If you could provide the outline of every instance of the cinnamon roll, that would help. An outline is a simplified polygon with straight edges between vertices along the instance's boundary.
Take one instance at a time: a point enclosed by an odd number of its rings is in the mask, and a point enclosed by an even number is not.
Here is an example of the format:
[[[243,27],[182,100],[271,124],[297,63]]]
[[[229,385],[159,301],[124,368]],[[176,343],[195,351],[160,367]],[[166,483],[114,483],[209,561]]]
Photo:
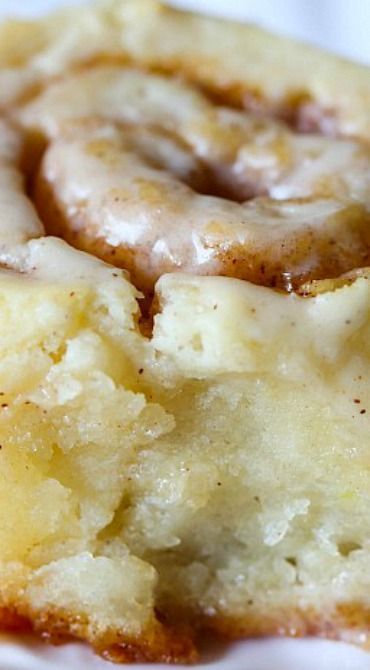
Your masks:
[[[187,14],[148,0],[105,0],[87,7],[63,11],[35,22],[5,22],[0,32],[0,627],[15,631],[32,630],[55,642],[71,637],[86,641],[103,657],[115,661],[193,662],[197,659],[197,640],[206,631],[233,639],[259,635],[320,635],[370,646],[369,518],[370,312],[370,70],[249,26]]]

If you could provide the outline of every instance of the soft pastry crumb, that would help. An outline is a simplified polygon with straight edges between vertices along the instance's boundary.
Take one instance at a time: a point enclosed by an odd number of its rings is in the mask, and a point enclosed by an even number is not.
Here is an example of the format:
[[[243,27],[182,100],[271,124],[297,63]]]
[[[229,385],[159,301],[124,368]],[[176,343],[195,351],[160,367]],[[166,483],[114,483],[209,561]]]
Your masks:
[[[118,272],[70,249],[61,241],[50,239],[31,242],[19,260],[14,254],[14,265],[33,266],[30,275],[3,270],[0,280],[2,332],[1,337],[0,392],[1,476],[0,495],[3,521],[0,532],[1,558],[1,597],[3,606],[31,619],[42,630],[55,630],[89,639],[98,647],[104,639],[106,648],[121,640],[116,631],[124,631],[124,639],[132,640],[133,647],[156,630],[161,637],[166,637],[154,614],[157,574],[152,565],[131,552],[126,543],[109,530],[126,497],[128,505],[133,479],[129,474],[140,451],[148,448],[160,435],[173,430],[174,418],[159,403],[150,400],[140,389],[138,363],[150,358],[144,338],[139,333],[135,315],[137,308],[134,289]],[[161,649],[156,634],[151,643],[162,654],[171,652]]]
[[[180,659],[193,653],[188,632],[177,643],[156,619],[160,611],[167,621],[219,629],[232,634],[284,632],[292,635],[314,630],[346,637],[346,609],[358,602],[358,612],[366,611],[368,543],[366,445],[370,399],[367,386],[369,281],[363,277],[341,288],[309,298],[283,295],[236,280],[175,275],[163,277],[159,285],[159,309],[150,341],[141,335],[133,317],[133,291],[125,278],[113,276],[110,268],[81,255],[78,276],[28,278],[5,274],[1,277],[2,355],[0,370],[1,404],[0,422],[1,530],[1,591],[3,605],[34,621],[37,629],[59,631],[89,639],[95,647],[124,659],[125,641],[141,649],[142,657]],[[62,241],[31,242],[32,253],[57,254]],[[365,636],[361,614],[351,636]],[[155,647],[159,632],[165,647]],[[99,285],[91,279],[100,272]],[[79,252],[69,251],[74,262]]]

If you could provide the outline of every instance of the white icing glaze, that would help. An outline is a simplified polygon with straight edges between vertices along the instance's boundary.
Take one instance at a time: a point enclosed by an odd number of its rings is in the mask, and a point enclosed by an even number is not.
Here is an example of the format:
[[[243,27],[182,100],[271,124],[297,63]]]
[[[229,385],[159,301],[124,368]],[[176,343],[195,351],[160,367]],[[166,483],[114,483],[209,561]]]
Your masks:
[[[229,182],[240,197],[264,193],[278,199],[309,196],[313,194],[363,196],[369,189],[370,152],[355,142],[312,136],[301,136],[288,130],[283,124],[271,119],[262,119],[252,114],[215,106],[202,94],[190,85],[175,79],[146,73],[135,69],[110,66],[101,66],[74,75],[50,85],[40,96],[17,112],[16,116],[24,127],[44,132],[49,137],[57,136],[65,124],[76,119],[98,118],[117,122],[162,128],[180,137],[198,158],[214,171],[219,180]]]
[[[366,245],[369,241],[368,220],[365,208],[352,202],[350,198],[318,197],[307,200],[276,200],[260,196],[244,204],[199,194],[177,179],[179,164],[176,152],[163,155],[161,134],[152,135],[151,156],[168,169],[162,170],[152,165],[136,140],[141,134],[104,125],[90,128],[76,126],[51,144],[44,157],[38,200],[42,206],[48,202],[43,216],[50,221],[55,220],[54,205],[58,207],[61,217],[56,220],[54,230],[77,244],[94,251],[94,245],[105,244],[106,257],[117,248],[121,256],[113,258],[125,264],[125,254],[134,261],[126,261],[136,283],[147,290],[162,273],[180,269],[195,274],[224,274],[288,287],[292,278],[297,282],[317,273],[327,276],[351,269],[359,259],[366,259]]]
[[[29,239],[43,235],[44,229],[31,202],[25,193],[23,177],[19,167],[22,151],[22,139],[15,129],[4,121],[0,119],[0,249],[25,242]]]
[[[132,270],[135,282],[147,289],[165,271],[181,269],[192,273],[220,273],[287,288],[313,276],[332,276],[368,262],[368,202],[370,154],[368,148],[355,142],[295,134],[282,123],[213,104],[199,88],[176,77],[161,76],[121,65],[99,64],[99,54],[108,54],[114,60],[126,54],[141,66],[155,62],[155,53],[163,55],[160,43],[145,44],[144,36],[150,31],[149,17],[157,24],[158,36],[166,22],[177,21],[175,16],[151,2],[127,2],[123,8],[109,1],[89,13],[66,13],[27,28],[33,36],[28,45],[22,43],[22,56],[26,67],[15,67],[10,51],[0,52],[1,75],[9,85],[9,101],[28,92],[31,85],[42,83],[40,93],[11,111],[14,118],[28,131],[43,132],[52,143],[45,158],[38,203],[52,231],[56,224],[49,206],[58,207],[63,218],[58,220],[56,230],[70,241],[111,261],[116,250],[115,262]],[[8,246],[42,233],[32,206],[22,200],[21,179],[16,169],[13,176],[4,171],[4,194],[10,181],[19,198],[19,212],[3,236]],[[88,142],[108,141],[101,157],[86,149]],[[202,193],[211,193],[242,201],[252,196],[258,196],[246,204],[195,193],[184,182]],[[71,64],[97,58],[97,64],[70,73]],[[84,129],[79,140],[67,126],[73,125],[77,132],[82,119]],[[190,22],[189,27],[203,31],[203,22]],[[28,225],[22,222],[32,210]]]

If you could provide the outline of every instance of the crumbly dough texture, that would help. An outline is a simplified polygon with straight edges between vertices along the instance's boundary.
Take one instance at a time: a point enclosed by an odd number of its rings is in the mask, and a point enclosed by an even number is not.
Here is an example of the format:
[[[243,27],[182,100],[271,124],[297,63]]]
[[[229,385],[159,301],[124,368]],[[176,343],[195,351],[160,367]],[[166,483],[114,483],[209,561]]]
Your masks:
[[[370,277],[369,273],[370,70],[251,27],[181,13],[148,0],[115,0],[58,13],[37,22],[5,22],[0,32],[0,625],[13,631],[29,628],[55,640],[71,637],[88,641],[98,653],[113,661],[196,661],[198,634],[208,630],[230,638],[268,634],[298,635],[315,634],[370,646]]]

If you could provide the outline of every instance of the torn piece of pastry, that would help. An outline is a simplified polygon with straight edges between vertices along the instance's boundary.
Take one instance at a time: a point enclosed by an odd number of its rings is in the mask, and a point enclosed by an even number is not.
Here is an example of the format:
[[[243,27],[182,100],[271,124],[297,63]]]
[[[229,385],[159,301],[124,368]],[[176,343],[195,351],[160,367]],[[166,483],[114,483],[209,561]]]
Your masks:
[[[370,646],[369,518],[370,359],[369,180],[370,170],[370,70],[250,27],[186,14],[146,0],[115,0],[57,13],[38,22],[5,22],[0,31],[0,627],[20,631],[30,629],[51,640],[81,639],[110,661],[195,662],[198,638],[207,630],[229,638],[272,634],[296,636],[314,634]]]

